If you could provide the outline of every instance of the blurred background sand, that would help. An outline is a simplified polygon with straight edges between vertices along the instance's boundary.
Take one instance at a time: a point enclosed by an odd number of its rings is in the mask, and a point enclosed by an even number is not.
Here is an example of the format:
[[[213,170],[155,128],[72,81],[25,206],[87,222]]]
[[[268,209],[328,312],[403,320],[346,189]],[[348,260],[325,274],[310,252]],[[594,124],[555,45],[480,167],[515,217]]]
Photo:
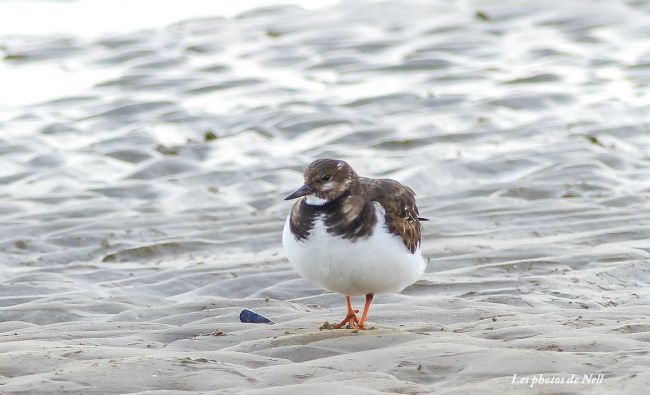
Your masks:
[[[236,7],[210,2],[95,1],[0,1],[0,394],[102,393],[325,393],[645,393],[650,386],[650,236],[650,3],[643,1],[511,1],[305,2],[301,5],[268,6],[271,2],[245,2]],[[281,199],[300,184],[304,164],[322,155],[348,160],[361,175],[394,178],[416,189],[425,223],[423,250],[429,264],[425,278],[398,295],[377,295],[370,318],[376,329],[362,333],[317,330],[322,322],[344,316],[343,299],[301,280],[284,259],[279,235],[290,204]],[[605,374],[602,384],[512,384],[513,375],[520,377]],[[247,307],[272,319],[277,325],[242,324],[237,317]]]

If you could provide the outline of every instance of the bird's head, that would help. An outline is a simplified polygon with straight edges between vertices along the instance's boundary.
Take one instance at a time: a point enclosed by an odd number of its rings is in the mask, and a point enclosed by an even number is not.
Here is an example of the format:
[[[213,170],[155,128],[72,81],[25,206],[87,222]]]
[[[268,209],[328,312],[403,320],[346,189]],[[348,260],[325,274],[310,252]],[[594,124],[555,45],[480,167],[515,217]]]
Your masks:
[[[306,196],[307,204],[322,205],[337,199],[349,191],[358,176],[347,162],[340,160],[326,158],[316,160],[309,164],[305,170],[304,175],[304,185],[284,199],[289,200],[304,196]]]

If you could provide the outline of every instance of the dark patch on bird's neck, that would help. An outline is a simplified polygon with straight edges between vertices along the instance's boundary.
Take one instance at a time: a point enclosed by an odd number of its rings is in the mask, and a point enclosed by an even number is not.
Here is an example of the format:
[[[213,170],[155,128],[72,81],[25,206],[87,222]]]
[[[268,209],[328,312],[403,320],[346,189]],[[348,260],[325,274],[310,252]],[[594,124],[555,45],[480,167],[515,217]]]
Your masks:
[[[365,200],[358,196],[354,196],[349,189],[336,199],[321,205],[310,205],[303,199],[295,203],[290,217],[290,229],[296,240],[303,240],[308,238],[315,224],[316,219],[321,217],[328,233],[351,241],[370,236],[377,222],[377,218],[373,203]]]

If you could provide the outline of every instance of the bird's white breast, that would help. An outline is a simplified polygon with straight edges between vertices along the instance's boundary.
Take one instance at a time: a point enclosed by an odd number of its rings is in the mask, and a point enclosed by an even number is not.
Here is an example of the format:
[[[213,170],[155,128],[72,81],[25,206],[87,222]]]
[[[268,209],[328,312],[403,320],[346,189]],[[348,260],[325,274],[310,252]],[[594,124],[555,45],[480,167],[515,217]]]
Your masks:
[[[332,291],[352,296],[372,293],[399,292],[419,279],[424,271],[426,264],[418,248],[414,254],[410,252],[399,237],[389,233],[384,220],[384,211],[376,204],[377,222],[371,236],[352,241],[327,232],[322,216],[316,218],[314,225],[306,239],[298,240],[290,231],[290,217],[288,217],[283,230],[283,244],[285,252],[291,264],[302,277]]]

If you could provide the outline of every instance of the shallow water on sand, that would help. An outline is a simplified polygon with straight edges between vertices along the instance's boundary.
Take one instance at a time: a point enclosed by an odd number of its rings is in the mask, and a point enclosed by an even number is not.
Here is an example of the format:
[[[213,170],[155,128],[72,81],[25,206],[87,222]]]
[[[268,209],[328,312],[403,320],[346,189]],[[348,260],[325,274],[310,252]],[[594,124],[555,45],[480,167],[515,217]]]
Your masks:
[[[0,36],[0,252],[0,393],[120,393],[158,390],[235,392],[274,386],[276,391],[323,391],[343,382],[376,391],[527,392],[529,387],[511,384],[512,375],[605,374],[604,384],[548,385],[535,388],[551,392],[626,390],[631,393],[650,387],[649,253],[650,249],[650,7],[647,2],[606,0],[588,4],[579,1],[349,2],[320,9],[281,6],[252,10],[236,16],[181,20],[164,27],[95,36],[55,34]],[[317,330],[321,322],[343,317],[343,300],[298,278],[281,253],[280,232],[290,204],[281,199],[299,185],[304,164],[321,155],[346,159],[362,175],[394,178],[416,189],[421,213],[425,218],[423,250],[429,262],[426,277],[399,295],[378,295],[371,316],[377,330],[362,334]],[[238,323],[243,306],[264,314],[278,324],[269,326]],[[223,336],[194,336],[218,330]]]

